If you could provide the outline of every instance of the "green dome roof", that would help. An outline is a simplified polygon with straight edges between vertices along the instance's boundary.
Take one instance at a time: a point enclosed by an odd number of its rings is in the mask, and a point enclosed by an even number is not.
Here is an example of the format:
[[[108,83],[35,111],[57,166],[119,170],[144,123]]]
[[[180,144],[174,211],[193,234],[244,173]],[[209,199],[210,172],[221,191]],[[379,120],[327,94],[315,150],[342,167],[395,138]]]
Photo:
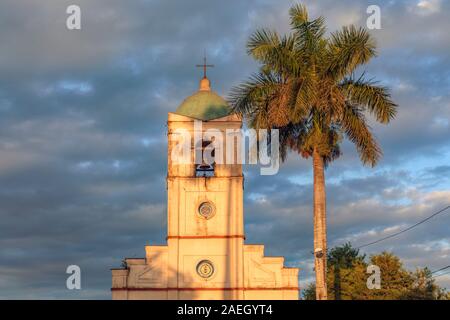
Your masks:
[[[185,116],[205,121],[223,117],[229,115],[231,111],[230,107],[224,99],[214,92],[207,90],[200,90],[183,101],[176,111],[176,113]]]

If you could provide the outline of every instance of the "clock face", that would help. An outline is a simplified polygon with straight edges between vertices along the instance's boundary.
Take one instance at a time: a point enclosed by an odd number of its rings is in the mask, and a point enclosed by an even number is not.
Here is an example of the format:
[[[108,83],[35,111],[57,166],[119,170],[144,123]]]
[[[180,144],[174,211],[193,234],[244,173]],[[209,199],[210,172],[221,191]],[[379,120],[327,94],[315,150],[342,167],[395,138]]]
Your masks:
[[[196,270],[198,275],[203,278],[210,278],[214,273],[214,267],[211,261],[207,260],[201,260],[197,265]]]
[[[212,218],[215,214],[215,209],[214,205],[210,202],[205,202],[201,203],[198,209],[198,212],[200,216],[206,219],[208,219]]]

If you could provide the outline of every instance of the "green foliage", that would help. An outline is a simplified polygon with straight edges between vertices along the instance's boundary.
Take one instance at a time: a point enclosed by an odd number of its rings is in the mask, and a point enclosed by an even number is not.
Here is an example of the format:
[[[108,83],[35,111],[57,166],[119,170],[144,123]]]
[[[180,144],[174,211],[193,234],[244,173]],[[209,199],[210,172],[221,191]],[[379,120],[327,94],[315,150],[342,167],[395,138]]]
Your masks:
[[[332,248],[327,255],[328,267],[327,281],[328,287],[328,299],[341,300],[439,300],[448,300],[450,296],[448,292],[437,285],[428,268],[417,268],[413,273],[404,268],[400,259],[392,253],[384,252],[379,254],[373,255],[366,259],[365,255],[361,255],[358,250],[353,248],[350,243],[341,246]],[[376,265],[380,268],[381,276],[381,289],[368,289],[366,283],[370,274],[366,273],[367,267],[370,264]],[[302,292],[303,299],[308,300],[315,300],[315,284],[309,284]]]
[[[316,287],[314,283],[309,283],[306,288],[302,290],[302,298],[305,300],[316,300]]]
[[[344,136],[354,143],[363,163],[373,166],[378,162],[382,154],[364,115],[370,114],[379,122],[385,124],[394,118],[398,107],[391,99],[388,88],[378,85],[374,81],[366,79],[363,74],[358,78],[354,79],[354,73],[357,68],[366,64],[376,55],[376,43],[367,30],[353,26],[346,26],[327,37],[324,17],[310,19],[306,7],[300,3],[292,6],[289,12],[292,31],[286,35],[280,35],[275,31],[263,29],[256,31],[249,39],[247,46],[247,53],[260,63],[260,70],[246,81],[232,90],[230,100],[233,110],[247,119],[250,126],[256,128],[280,128],[283,161],[290,149],[306,157],[312,156],[313,150],[317,150],[327,164],[340,156],[341,152],[339,146]]]
[[[361,281],[354,281],[356,280],[360,280],[361,276],[361,271],[364,267],[364,256],[359,255],[359,250],[353,248],[349,242],[344,245],[339,247],[332,248],[327,255],[328,277],[327,282],[331,283],[328,287],[329,297],[338,300],[345,298],[350,299],[353,292],[353,288],[358,285]]]
[[[329,265],[338,266],[342,268],[349,268],[357,261],[364,261],[366,255],[360,255],[359,250],[352,247],[351,243],[346,243],[344,245],[332,248],[327,255],[328,263]]]
[[[404,299],[413,300],[449,300],[450,296],[450,292],[448,292],[437,285],[432,277],[431,271],[427,268],[422,269],[418,268],[411,275],[413,280],[413,284],[411,288],[403,297]]]
[[[401,299],[410,289],[413,283],[413,280],[409,272],[404,269],[400,259],[391,253],[385,252],[380,253],[382,254],[371,256],[370,263],[379,267],[382,275],[381,289],[375,290],[371,290],[373,299]]]

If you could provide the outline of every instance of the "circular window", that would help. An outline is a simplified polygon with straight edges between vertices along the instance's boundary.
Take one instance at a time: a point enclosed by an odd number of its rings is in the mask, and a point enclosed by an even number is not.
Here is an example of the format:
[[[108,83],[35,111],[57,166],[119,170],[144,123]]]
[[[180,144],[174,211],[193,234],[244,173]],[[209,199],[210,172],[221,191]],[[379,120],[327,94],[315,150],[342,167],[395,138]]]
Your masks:
[[[209,219],[213,217],[215,213],[215,209],[213,204],[209,202],[205,202],[201,203],[198,209],[198,212],[200,216],[206,219]]]
[[[214,273],[214,267],[211,261],[207,260],[201,260],[197,265],[196,270],[198,275],[203,278],[210,278]]]

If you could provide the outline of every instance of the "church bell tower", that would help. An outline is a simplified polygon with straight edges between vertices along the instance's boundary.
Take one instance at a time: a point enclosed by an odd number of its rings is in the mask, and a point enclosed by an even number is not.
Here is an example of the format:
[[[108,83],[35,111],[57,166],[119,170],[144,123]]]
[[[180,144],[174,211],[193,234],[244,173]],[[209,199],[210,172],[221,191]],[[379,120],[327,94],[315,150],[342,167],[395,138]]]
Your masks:
[[[210,139],[208,134],[211,130],[222,134],[225,140],[230,131],[242,129],[242,121],[230,108],[224,99],[211,90],[211,84],[206,75],[206,60],[203,66],[204,74],[197,92],[184,100],[175,113],[168,113],[168,149],[167,204],[168,215],[167,246],[146,246],[146,255],[144,259],[128,258],[124,267],[112,270],[113,277],[112,290],[113,299],[298,299],[298,269],[283,267],[284,257],[264,257],[264,245],[244,245],[243,184],[242,164],[216,160],[219,154],[225,158],[225,153],[214,149],[214,139]],[[181,140],[186,139],[186,134],[190,138],[187,150],[189,158],[197,161],[180,161],[175,155]],[[215,154],[216,162],[210,163],[197,159],[205,153]],[[236,160],[239,143],[234,143],[232,153]],[[183,132],[184,138],[179,138]]]
[[[203,293],[200,289],[192,294],[206,299],[212,296],[218,296],[210,289],[223,289],[219,297],[230,299],[243,299],[243,289],[244,284],[243,273],[243,245],[244,239],[243,216],[243,177],[241,164],[215,164],[209,165],[199,161],[183,164],[175,163],[172,158],[172,151],[178,141],[177,129],[186,129],[192,137],[204,137],[204,133],[211,129],[220,131],[226,137],[226,129],[241,129],[242,123],[237,115],[232,115],[226,102],[210,89],[210,81],[205,77],[201,80],[199,91],[185,100],[175,113],[168,113],[168,175],[167,179],[168,193],[168,226],[169,264],[177,268],[179,276],[173,279],[172,285],[187,287],[209,289]],[[192,141],[191,150],[191,159],[202,152],[211,142],[202,138],[200,141]],[[201,120],[201,127],[194,125]]]

